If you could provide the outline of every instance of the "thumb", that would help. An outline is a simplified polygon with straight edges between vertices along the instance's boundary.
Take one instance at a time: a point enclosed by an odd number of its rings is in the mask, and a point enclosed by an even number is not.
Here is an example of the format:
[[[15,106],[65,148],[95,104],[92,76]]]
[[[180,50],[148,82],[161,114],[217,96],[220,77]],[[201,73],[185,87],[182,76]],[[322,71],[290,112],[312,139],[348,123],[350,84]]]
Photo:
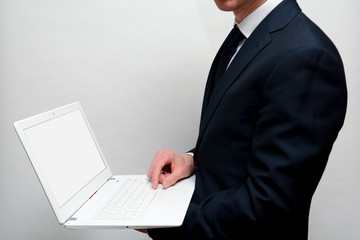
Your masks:
[[[180,173],[175,171],[176,172],[173,172],[165,178],[165,179],[162,184],[163,188],[164,189],[168,188],[172,186],[181,178]]]

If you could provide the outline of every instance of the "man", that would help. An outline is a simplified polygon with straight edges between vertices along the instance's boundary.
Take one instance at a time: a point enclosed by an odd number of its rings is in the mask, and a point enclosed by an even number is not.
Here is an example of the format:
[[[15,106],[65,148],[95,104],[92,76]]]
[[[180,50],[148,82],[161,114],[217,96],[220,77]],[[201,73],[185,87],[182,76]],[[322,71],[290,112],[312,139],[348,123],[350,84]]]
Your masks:
[[[149,234],[153,239],[285,239],[307,239],[309,210],[312,196],[324,170],[330,151],[344,120],[347,97],[344,72],[341,59],[335,47],[322,31],[303,14],[295,0],[214,0],[219,9],[235,13],[236,27],[232,32],[242,36],[236,40],[235,55],[221,68],[226,50],[233,38],[232,34],[225,41],[215,59],[210,71],[204,97],[199,134],[196,147],[187,154],[181,154],[168,150],[158,151],[148,171],[148,175],[152,180],[155,189],[161,182],[164,188],[168,188],[183,178],[196,174],[196,185],[194,194],[182,226],[177,228],[148,230]]]

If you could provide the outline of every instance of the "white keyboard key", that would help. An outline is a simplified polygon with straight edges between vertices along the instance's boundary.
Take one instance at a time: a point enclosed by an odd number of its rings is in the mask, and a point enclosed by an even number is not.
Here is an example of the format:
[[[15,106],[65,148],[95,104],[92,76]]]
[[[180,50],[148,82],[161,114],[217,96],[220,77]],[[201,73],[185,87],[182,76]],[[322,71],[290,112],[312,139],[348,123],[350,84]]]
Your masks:
[[[158,190],[153,190],[151,182],[143,178],[139,178],[137,179],[129,179],[119,190],[114,196],[113,198],[103,209],[97,216],[97,218],[102,219],[141,219],[145,213],[147,208],[155,196]]]

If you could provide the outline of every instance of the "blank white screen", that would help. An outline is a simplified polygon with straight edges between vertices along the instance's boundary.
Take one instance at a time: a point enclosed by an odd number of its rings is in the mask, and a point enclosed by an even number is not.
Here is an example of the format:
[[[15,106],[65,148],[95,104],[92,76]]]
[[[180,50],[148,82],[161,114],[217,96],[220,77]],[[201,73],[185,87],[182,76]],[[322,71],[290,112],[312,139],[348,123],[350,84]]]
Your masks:
[[[79,191],[90,181],[106,167],[80,110],[77,110],[58,117],[25,130],[25,134],[29,142],[44,175],[53,193],[56,200],[60,207],[62,206]]]

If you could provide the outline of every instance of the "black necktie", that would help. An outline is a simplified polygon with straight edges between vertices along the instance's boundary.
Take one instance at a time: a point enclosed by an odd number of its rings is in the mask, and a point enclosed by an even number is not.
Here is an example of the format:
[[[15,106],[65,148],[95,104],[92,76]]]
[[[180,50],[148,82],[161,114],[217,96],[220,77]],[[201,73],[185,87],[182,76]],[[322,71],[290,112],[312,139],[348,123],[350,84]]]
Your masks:
[[[212,93],[225,72],[229,63],[231,59],[235,53],[238,45],[240,41],[244,38],[244,36],[238,28],[235,24],[233,28],[225,40],[222,48],[218,62],[215,73],[215,79],[214,77],[213,81]]]

